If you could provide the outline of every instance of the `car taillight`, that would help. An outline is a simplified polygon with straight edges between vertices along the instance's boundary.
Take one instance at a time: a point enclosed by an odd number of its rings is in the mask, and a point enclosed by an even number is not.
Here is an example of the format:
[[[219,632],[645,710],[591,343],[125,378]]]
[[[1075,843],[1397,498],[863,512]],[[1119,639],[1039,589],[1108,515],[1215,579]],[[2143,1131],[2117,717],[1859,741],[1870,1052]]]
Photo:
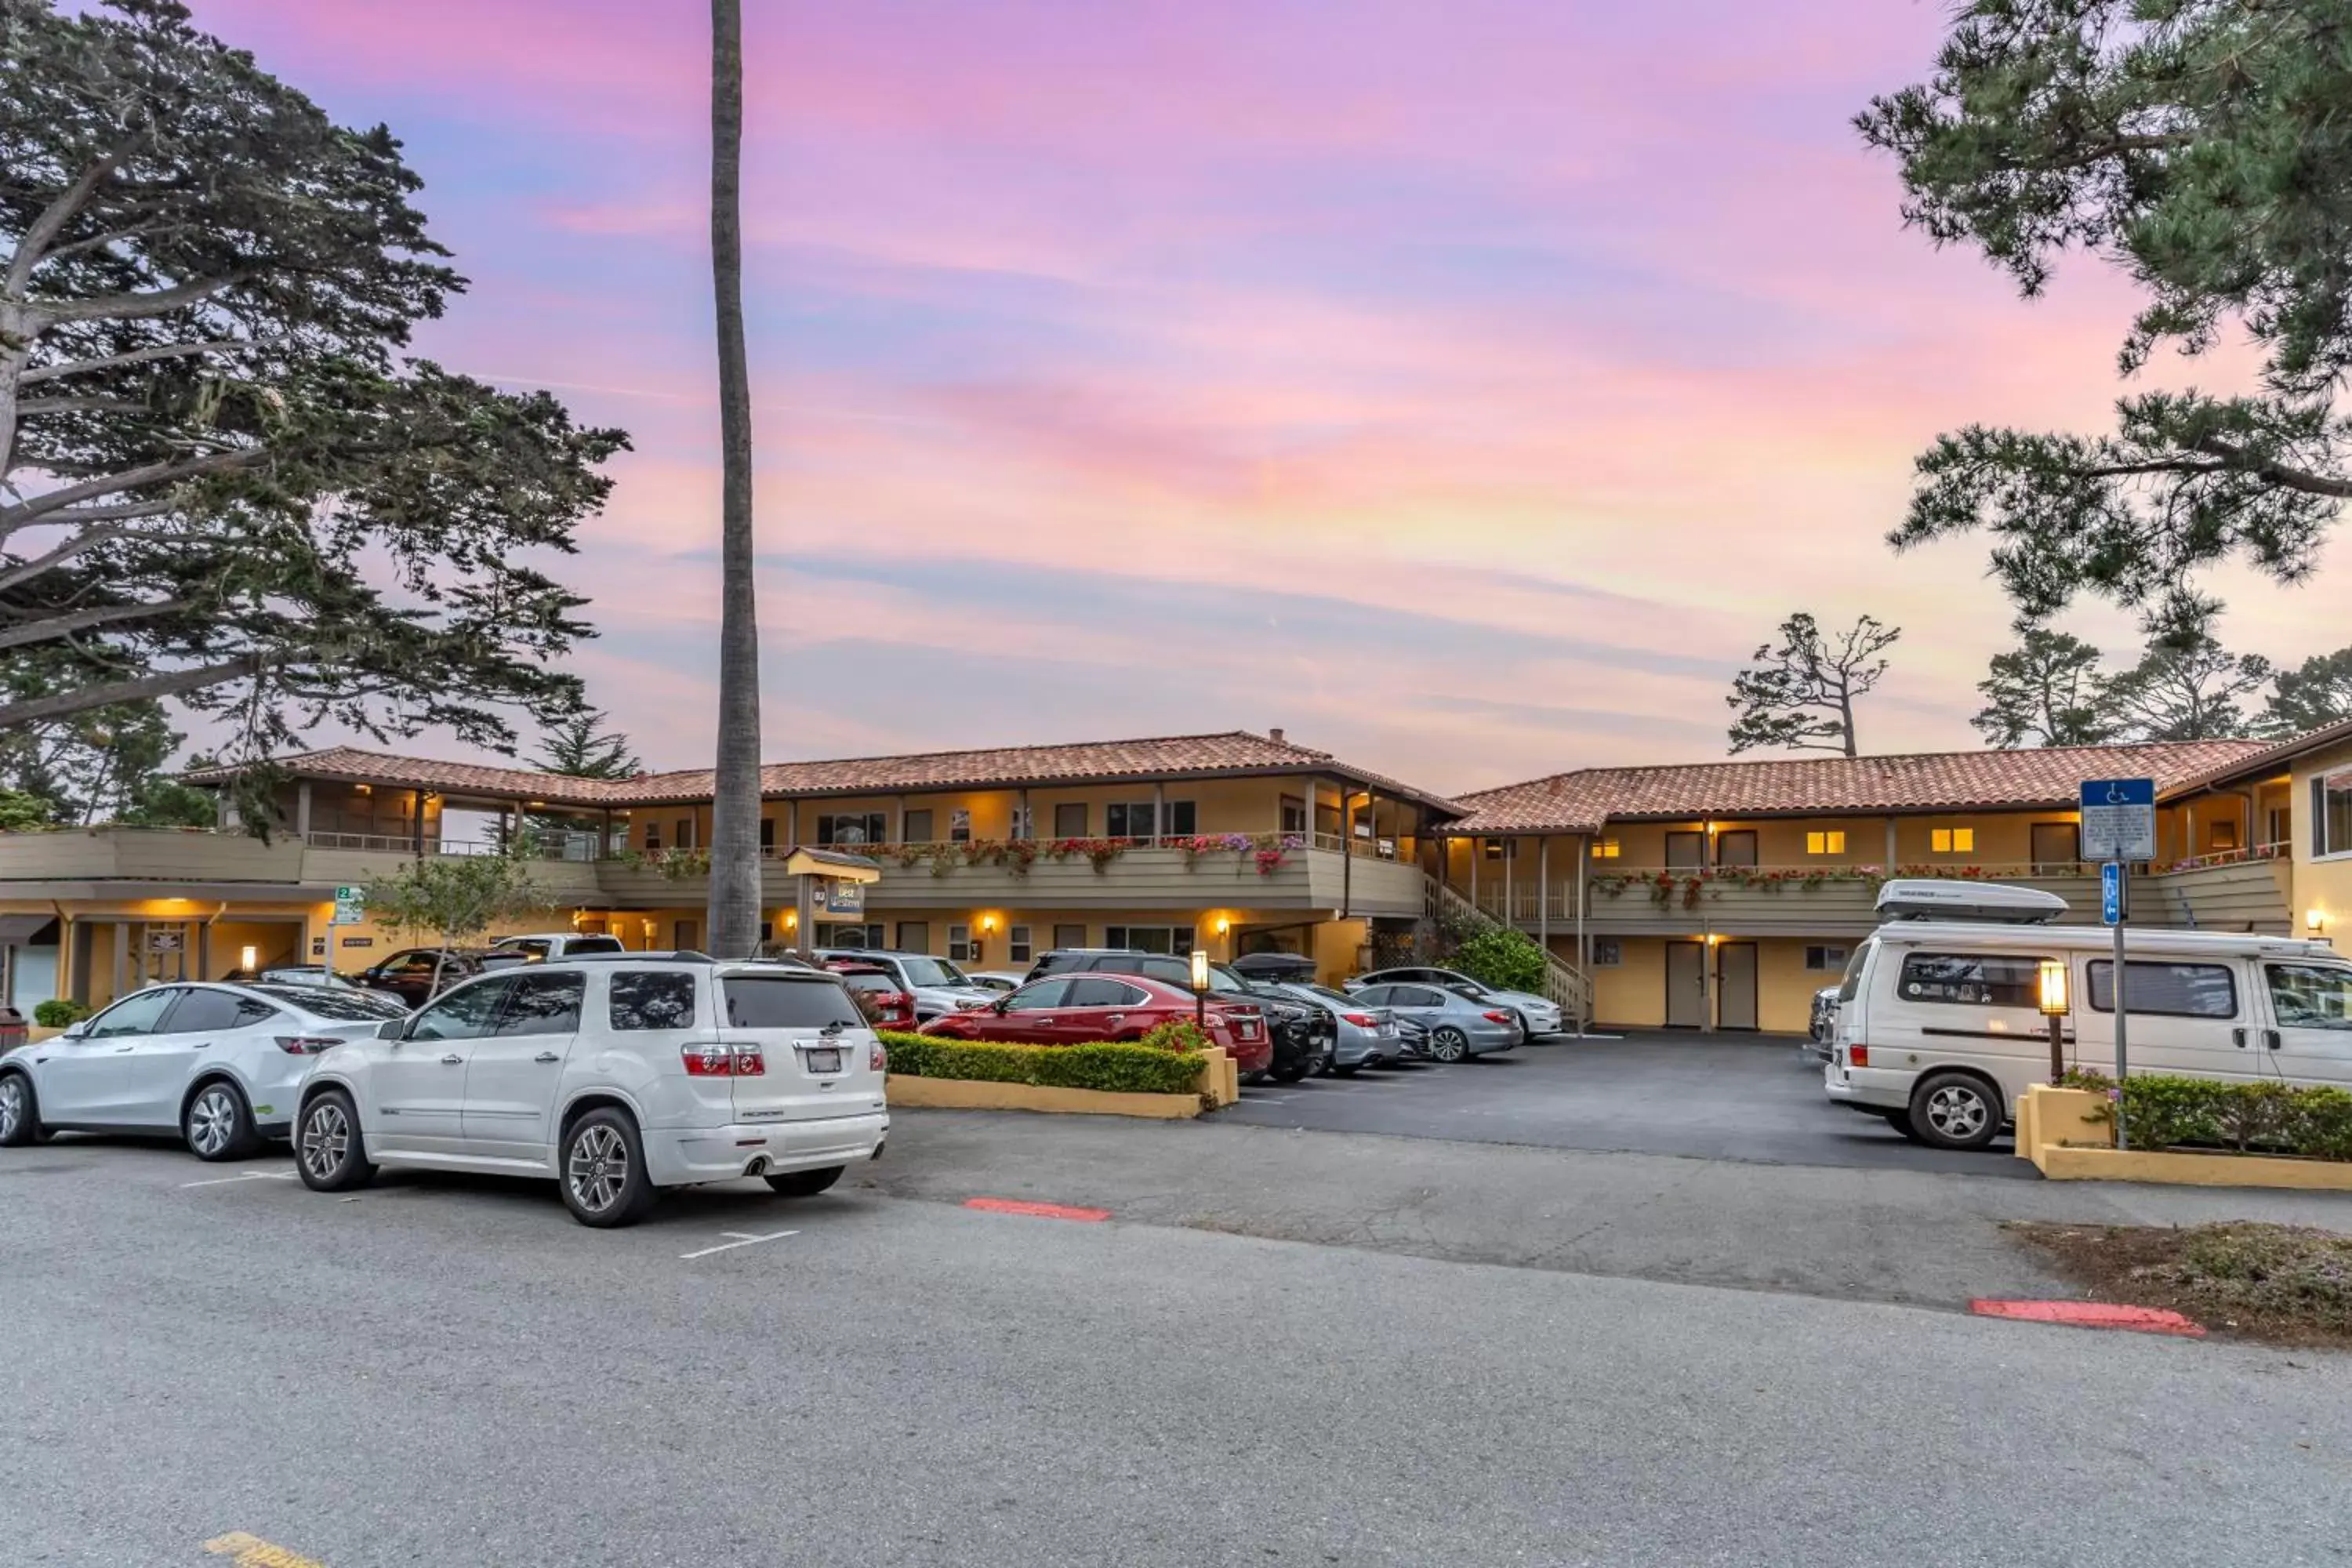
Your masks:
[[[1865,1068],[1869,1067],[1868,1046],[1855,1043],[1848,1047],[1849,1065],[1853,1067]]]
[[[1497,1010],[1487,1010],[1482,1015],[1486,1020],[1499,1024],[1508,1024],[1514,1022],[1513,1015],[1507,1012]]]
[[[335,1037],[276,1037],[275,1043],[281,1051],[296,1055],[318,1054],[344,1042]]]
[[[719,1042],[685,1045],[681,1049],[685,1069],[689,1077],[738,1077],[759,1076],[764,1074],[764,1054],[758,1045],[727,1045]]]
[[[877,1073],[886,1073],[887,1069],[887,1048],[881,1043],[877,1041],[872,1045],[869,1055],[869,1070]]]
[[[1350,1012],[1340,1015],[1344,1020],[1356,1026],[1369,1028],[1376,1026],[1376,1020],[1372,1016],[1363,1013]]]

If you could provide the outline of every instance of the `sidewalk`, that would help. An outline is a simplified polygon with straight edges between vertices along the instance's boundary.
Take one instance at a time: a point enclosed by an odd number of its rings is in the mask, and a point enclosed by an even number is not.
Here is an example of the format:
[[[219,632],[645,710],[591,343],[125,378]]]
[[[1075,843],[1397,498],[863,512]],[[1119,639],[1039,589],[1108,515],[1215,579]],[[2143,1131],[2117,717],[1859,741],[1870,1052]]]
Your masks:
[[[896,1111],[887,1157],[850,1178],[894,1196],[958,1203],[980,1195],[1100,1206],[1122,1222],[1192,1228],[1457,1261],[1943,1307],[1984,1295],[2071,1294],[1999,1228],[2010,1218],[2158,1226],[2249,1217],[2352,1232],[2352,1195],[2018,1181],[1916,1172],[1774,1165],[1633,1153],[1601,1153],[1369,1134],[1285,1131],[1211,1121],[1163,1124],[989,1112]]]

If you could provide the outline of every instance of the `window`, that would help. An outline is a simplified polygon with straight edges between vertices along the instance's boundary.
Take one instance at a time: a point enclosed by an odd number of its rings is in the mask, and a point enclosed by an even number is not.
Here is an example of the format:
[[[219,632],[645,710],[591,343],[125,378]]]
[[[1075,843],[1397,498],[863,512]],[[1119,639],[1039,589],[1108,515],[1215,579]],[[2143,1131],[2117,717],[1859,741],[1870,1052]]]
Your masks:
[[[948,958],[954,962],[978,962],[971,936],[971,927],[961,924],[950,924],[947,929]]]
[[[772,851],[776,845],[776,823],[774,818],[763,815],[760,820],[759,836],[760,847],[763,853]]]
[[[1938,827],[1930,829],[1931,852],[1937,854],[1970,853],[1976,848],[1973,827]]]
[[[277,1016],[277,1009],[261,1000],[226,991],[195,988],[185,991],[155,1032],[175,1034],[219,1031],[250,1026]]]
[[[1053,929],[1053,944],[1055,949],[1082,948],[1087,945],[1087,931],[1085,924],[1055,924]]]
[[[898,952],[916,953],[929,953],[930,945],[928,921],[901,921],[898,923],[896,947]]]
[[[1845,968],[1840,984],[1839,997],[1841,1003],[1853,1001],[1859,993],[1864,972],[1874,947],[1874,942],[1866,942],[1854,951]]]
[[[1905,1000],[1927,1003],[2039,1009],[2039,956],[1981,954],[1937,954],[1915,952],[1906,955],[1899,978],[1899,994]]]
[[[1007,997],[1004,1010],[1011,1012],[1045,1011],[1065,1005],[1072,982],[1064,978],[1046,978],[1019,988]]]
[[[927,844],[934,839],[934,814],[929,808],[906,810],[902,815],[901,834],[903,841],[911,844]]]
[[[1063,838],[1080,838],[1089,836],[1089,808],[1085,803],[1066,803],[1055,805],[1054,812],[1055,836]]]
[[[1196,803],[1189,799],[1166,802],[1166,820],[1160,830],[1164,834],[1178,837],[1191,837],[1197,833]]]
[[[951,843],[969,844],[972,839],[971,813],[968,807],[958,807],[950,809],[950,819],[949,838]]]
[[[1445,1000],[1444,994],[1430,988],[1406,985],[1391,987],[1389,1005],[1407,1007],[1442,1007]]]
[[[1307,812],[1305,800],[1301,797],[1284,795],[1279,800],[1279,830],[1285,834],[1305,834],[1307,830]]]
[[[1843,855],[1846,851],[1846,834],[1842,830],[1808,831],[1806,835],[1806,854],[1813,856]]]
[[[500,977],[461,986],[415,1015],[404,1037],[417,1041],[460,1040],[489,1036],[504,998],[518,977]]]
[[[2233,972],[2224,965],[2138,962],[2128,962],[2126,976],[2127,1014],[2221,1019],[2236,1018],[2239,1009]],[[2112,960],[2095,960],[2086,966],[2089,1005],[2098,1013],[2114,1012],[2114,967]]]
[[[817,817],[817,843],[821,846],[873,844],[886,842],[887,830],[886,814],[879,812],[853,814],[823,814]]]
[[[1843,972],[1848,961],[1848,950],[1843,946],[1815,944],[1806,946],[1804,969],[1818,972]]]
[[[589,953],[617,953],[625,951],[618,938],[604,933],[592,933],[574,937],[566,943],[567,955]]]
[[[1012,808],[1009,817],[1008,837],[1014,839],[1025,839],[1034,837],[1031,809],[1027,805],[1016,805]]]
[[[1104,946],[1115,949],[1130,949],[1147,953],[1188,955],[1195,944],[1195,932],[1191,926],[1106,926]]]
[[[2315,858],[2352,853],[2352,769],[2314,777],[2312,782],[2313,853]]]
[[[1623,963],[1622,942],[1617,939],[1594,939],[1591,944],[1592,963],[1594,967],[1620,967]]]
[[[894,965],[905,984],[909,986],[967,987],[971,983],[967,975],[952,963],[927,956],[912,956],[894,961],[880,961]]]
[[[551,951],[551,942],[547,939],[509,939],[496,944],[499,949],[521,954],[527,962],[537,963],[546,961]]]
[[[732,975],[720,982],[726,1021],[731,1027],[812,1029],[829,1026],[856,1027],[864,1025],[864,1016],[842,985],[829,979],[799,979],[783,977]]]
[[[1594,859],[1619,859],[1622,856],[1622,842],[1615,838],[1602,838],[1591,841],[1590,851],[1591,858]]]
[[[694,819],[677,819],[675,825],[674,846],[680,848],[692,848],[696,842]]]
[[[673,938],[672,944],[673,951],[687,952],[694,952],[698,942],[698,922],[692,920],[679,920],[673,922],[672,934]]]
[[[1148,838],[1153,836],[1154,813],[1151,802],[1137,803],[1113,803],[1107,809],[1106,833],[1108,837],[1118,838]]]
[[[884,927],[879,924],[853,924],[816,922],[814,945],[821,948],[860,949],[878,949],[886,946]]]
[[[297,986],[271,986],[260,988],[273,1000],[319,1017],[348,1022],[374,1021],[405,1017],[408,1008],[397,999],[382,992],[333,989],[319,985],[305,984]]]
[[[696,1026],[696,977],[690,973],[664,971],[620,971],[612,974],[607,1015],[612,1029],[623,1031],[685,1029]]]
[[[182,993],[178,987],[165,987],[134,994],[98,1015],[85,1037],[92,1039],[153,1033],[164,1012]]]
[[[1066,1006],[1134,1007],[1148,1005],[1151,999],[1148,994],[1131,984],[1111,978],[1090,976],[1072,981],[1067,999],[1061,1005]]]
[[[500,1036],[572,1034],[579,1030],[586,980],[582,973],[541,973],[517,975],[495,1032]]]
[[[2239,841],[2239,825],[2235,818],[2212,821],[2208,825],[2207,844],[2208,853],[2234,851],[2242,847]]]
[[[660,850],[663,847],[659,825],[649,820],[645,825],[645,848],[649,851]]]
[[[2274,963],[2264,966],[2267,984],[2276,1021],[2284,1027],[2352,1030],[2352,969],[2319,964]]]
[[[1025,924],[1015,924],[1008,927],[1007,961],[1017,963],[1029,963],[1033,958],[1032,927]]]

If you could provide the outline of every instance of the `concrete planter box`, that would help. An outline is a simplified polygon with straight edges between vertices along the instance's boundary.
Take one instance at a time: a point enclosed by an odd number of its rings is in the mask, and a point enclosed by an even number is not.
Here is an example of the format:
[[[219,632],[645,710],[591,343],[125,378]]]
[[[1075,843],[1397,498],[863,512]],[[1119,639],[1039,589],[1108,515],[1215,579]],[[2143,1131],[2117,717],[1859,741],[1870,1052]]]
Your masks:
[[[1034,1111],[1119,1116],[1165,1120],[1190,1119],[1202,1112],[1201,1093],[1172,1094],[1129,1093],[1055,1088],[982,1080],[923,1078],[892,1074],[887,1080],[887,1101],[893,1107]]]
[[[2016,1147],[2019,1156],[2032,1161],[2045,1178],[2054,1180],[2101,1180],[2212,1186],[2352,1191],[2352,1162],[2248,1155],[2116,1149],[2111,1126],[2095,1119],[2105,1104],[2105,1096],[2092,1091],[2038,1086],[2029,1089],[2016,1108]]]

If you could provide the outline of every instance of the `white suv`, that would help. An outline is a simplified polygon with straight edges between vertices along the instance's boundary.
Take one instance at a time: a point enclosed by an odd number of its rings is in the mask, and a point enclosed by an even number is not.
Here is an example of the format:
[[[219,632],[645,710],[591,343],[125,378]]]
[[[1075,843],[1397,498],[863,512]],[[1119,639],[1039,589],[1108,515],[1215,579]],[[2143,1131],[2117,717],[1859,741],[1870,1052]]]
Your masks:
[[[831,1187],[850,1163],[879,1156],[887,1130],[884,1051],[836,975],[770,963],[635,954],[606,960],[564,959],[471,979],[374,1037],[337,1046],[318,1056],[299,1094],[294,1138],[299,1176],[314,1191],[342,1191],[369,1182],[379,1164],[554,1177],[573,1216],[592,1226],[623,1226],[645,1216],[659,1188],[761,1176],[780,1195],[809,1196]]]

